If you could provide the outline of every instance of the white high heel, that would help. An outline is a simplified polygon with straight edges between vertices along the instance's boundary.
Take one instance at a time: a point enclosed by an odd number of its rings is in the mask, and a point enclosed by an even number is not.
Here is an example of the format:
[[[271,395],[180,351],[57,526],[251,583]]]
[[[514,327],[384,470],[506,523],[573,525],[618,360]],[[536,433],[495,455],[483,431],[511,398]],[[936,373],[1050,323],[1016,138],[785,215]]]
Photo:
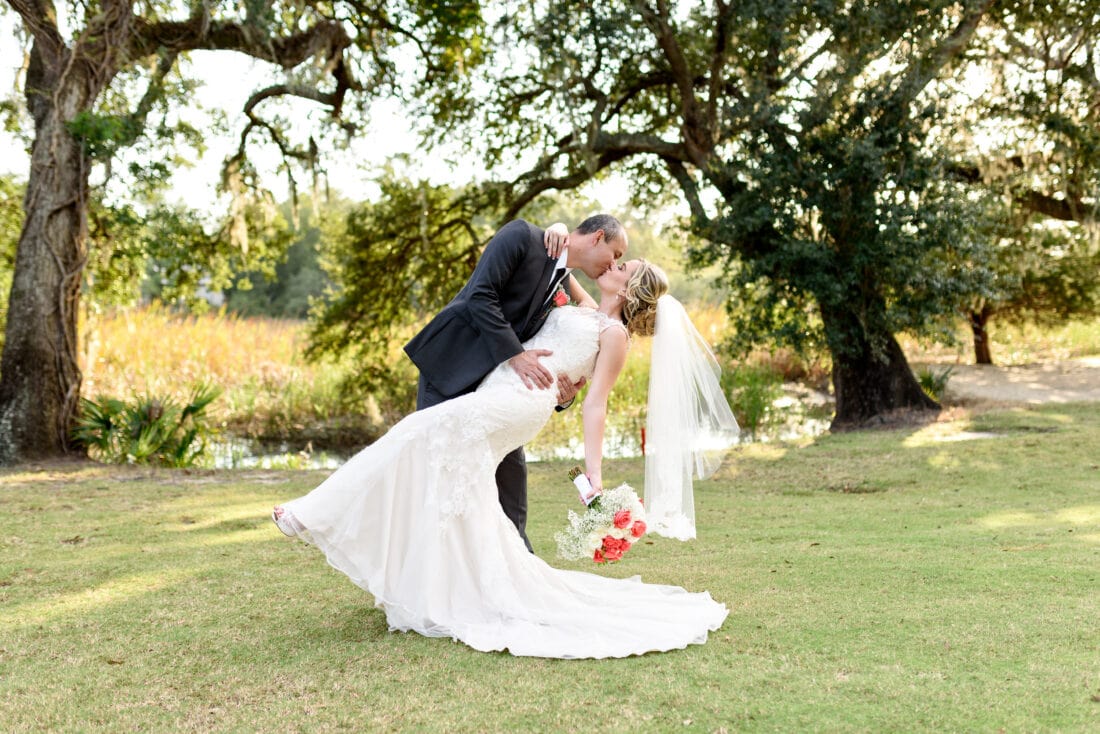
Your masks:
[[[296,537],[304,528],[293,516],[280,506],[276,506],[271,513],[271,518],[282,533],[288,537]]]

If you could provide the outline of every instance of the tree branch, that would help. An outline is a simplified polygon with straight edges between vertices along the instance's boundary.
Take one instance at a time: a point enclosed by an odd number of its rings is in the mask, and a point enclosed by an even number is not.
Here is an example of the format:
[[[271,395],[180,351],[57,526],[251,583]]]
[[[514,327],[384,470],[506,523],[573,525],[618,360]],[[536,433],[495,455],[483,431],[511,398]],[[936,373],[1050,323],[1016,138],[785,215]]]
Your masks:
[[[130,54],[132,58],[141,58],[155,53],[159,46],[173,51],[220,50],[234,51],[290,69],[316,56],[322,56],[331,60],[336,59],[352,43],[341,24],[333,21],[321,21],[303,31],[283,37],[270,38],[258,35],[246,26],[233,22],[211,22],[205,12],[194,15],[185,21],[170,21],[151,23],[135,17],[135,31],[131,37]]]
[[[329,106],[337,104],[336,93],[327,93],[308,85],[288,83],[273,85],[254,93],[245,103],[243,111],[252,118],[254,108],[263,101],[276,97],[287,96],[292,96],[310,100]]]
[[[178,56],[178,52],[172,51],[166,51],[160,58],[144,94],[133,113],[129,116],[130,120],[135,123],[134,129],[143,129],[148,115],[160,91],[161,83],[174,66]]]
[[[706,123],[709,130],[714,131],[718,129],[718,108],[722,93],[725,88],[724,75],[728,46],[730,25],[733,17],[732,7],[722,0],[716,0],[717,17],[715,23],[715,35],[714,50],[712,54],[707,98],[706,103]]]
[[[1073,221],[1083,224],[1092,224],[1100,222],[1100,213],[1096,204],[1090,205],[1079,197],[1060,198],[1035,190],[1025,190],[1011,189],[1012,200],[1025,210],[1050,218],[1062,221]],[[970,184],[987,185],[995,181],[996,177],[988,175],[978,165],[963,163],[954,163],[948,166],[946,172],[950,178]],[[1016,172],[1025,171],[1025,162],[1021,156],[1014,156],[998,161],[1002,165],[1001,171],[1009,168]]]
[[[685,196],[694,220],[698,223],[698,227],[709,227],[711,223],[710,219],[701,203],[698,190],[698,186],[694,178],[687,170],[681,161],[675,159],[662,157],[663,161],[673,177],[678,183]]]
[[[1061,199],[1036,191],[1031,190],[1015,193],[1013,197],[1017,204],[1030,211],[1046,217],[1063,221],[1072,221],[1084,224],[1093,224],[1098,222],[1096,205],[1091,207],[1080,199]]]
[[[56,25],[56,11],[53,4],[50,0],[5,0],[20,17],[25,28],[30,32],[36,43],[41,43],[46,53],[51,57],[56,57],[66,45]]]
[[[706,120],[700,116],[697,102],[694,95],[694,77],[669,21],[669,9],[666,0],[658,0],[656,11],[643,0],[634,0],[634,5],[653,34],[668,63],[680,96],[684,141],[694,164],[701,168],[705,166],[714,142],[712,131],[707,128]]]
[[[603,120],[607,121],[618,115],[625,106],[639,94],[650,89],[675,84],[675,79],[668,71],[656,71],[644,75],[635,81],[633,85],[624,90],[620,97],[610,109]],[[702,83],[704,79],[700,77],[694,80],[698,83]]]
[[[932,81],[937,78],[941,68],[964,51],[970,39],[988,10],[997,0],[977,0],[973,9],[965,13],[954,30],[935,48],[926,56],[918,59],[908,68],[886,107],[897,108],[906,106]]]
[[[604,154],[581,169],[561,177],[535,178],[517,197],[512,197],[502,219],[502,223],[509,221],[530,202],[540,194],[549,190],[569,190],[577,188],[592,178],[595,174],[622,159],[628,157],[628,152],[613,151]],[[522,175],[509,185],[514,187],[531,178],[532,171]]]

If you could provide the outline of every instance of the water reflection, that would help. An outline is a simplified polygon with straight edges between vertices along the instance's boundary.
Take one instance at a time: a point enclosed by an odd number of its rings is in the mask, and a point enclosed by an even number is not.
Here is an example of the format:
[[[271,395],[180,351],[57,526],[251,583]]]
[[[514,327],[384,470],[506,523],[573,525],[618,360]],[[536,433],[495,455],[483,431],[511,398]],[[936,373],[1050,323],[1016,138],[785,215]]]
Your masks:
[[[208,450],[215,468],[230,469],[274,469],[293,470],[336,469],[351,456],[327,451],[314,452],[308,443],[304,448],[296,448],[286,443],[273,446],[238,437],[229,437],[209,446]]]

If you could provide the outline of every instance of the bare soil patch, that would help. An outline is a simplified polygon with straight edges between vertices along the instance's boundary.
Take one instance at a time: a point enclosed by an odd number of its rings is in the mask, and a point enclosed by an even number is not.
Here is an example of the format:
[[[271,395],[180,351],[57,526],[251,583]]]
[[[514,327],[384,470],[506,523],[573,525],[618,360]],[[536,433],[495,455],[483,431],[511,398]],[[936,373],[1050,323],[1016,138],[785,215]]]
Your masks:
[[[984,365],[954,365],[946,389],[946,400],[950,403],[988,402],[1010,404],[1037,404],[1083,402],[1100,402],[1100,355],[1058,361],[1012,366]]]

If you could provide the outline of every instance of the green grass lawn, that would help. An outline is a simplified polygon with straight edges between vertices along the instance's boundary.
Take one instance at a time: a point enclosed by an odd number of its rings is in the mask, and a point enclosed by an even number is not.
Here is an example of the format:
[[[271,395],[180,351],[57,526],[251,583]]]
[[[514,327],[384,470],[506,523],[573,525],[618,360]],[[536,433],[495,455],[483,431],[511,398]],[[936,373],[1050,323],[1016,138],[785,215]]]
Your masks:
[[[906,429],[827,436],[803,445],[751,446],[735,450],[716,479],[698,484],[699,539],[686,544],[655,537],[633,549],[624,562],[594,572],[708,590],[731,608],[728,621],[704,646],[619,661],[556,661],[477,653],[453,641],[387,632],[383,613],[313,549],[282,537],[266,517],[271,504],[302,494],[321,480],[322,473],[165,471],[80,464],[0,472],[0,727],[5,731],[602,731],[1100,731],[1100,411],[1092,405],[990,413]],[[553,557],[552,537],[575,500],[562,463],[532,466],[530,534],[540,556]],[[604,475],[641,486],[641,461],[611,462]]]

